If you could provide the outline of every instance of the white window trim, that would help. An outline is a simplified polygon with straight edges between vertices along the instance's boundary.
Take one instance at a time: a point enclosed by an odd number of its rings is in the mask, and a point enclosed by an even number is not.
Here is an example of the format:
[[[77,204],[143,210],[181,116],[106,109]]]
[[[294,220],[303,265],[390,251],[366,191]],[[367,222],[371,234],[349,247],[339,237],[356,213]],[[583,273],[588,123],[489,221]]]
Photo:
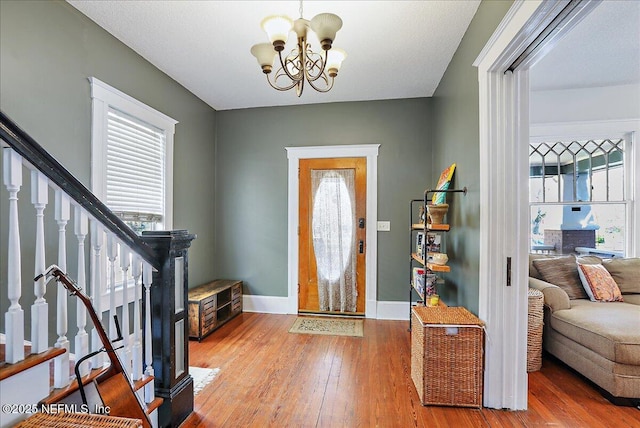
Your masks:
[[[366,291],[365,318],[377,318],[377,229],[377,161],[380,144],[364,144],[362,145],[327,146],[286,147],[288,162],[288,296],[287,300],[288,313],[298,314],[298,261],[299,187],[298,172],[300,159],[355,157],[366,157],[367,162],[366,209],[367,214],[366,223],[366,234],[367,250],[365,255],[366,273]]]
[[[106,180],[103,179],[106,161],[107,113],[111,107],[129,114],[165,131],[165,195],[163,221],[163,229],[170,230],[173,226],[173,157],[175,126],[177,121],[94,77],[90,77],[92,105],[92,123],[91,146],[92,150],[91,179],[92,192],[101,200],[105,200],[106,194]],[[106,257],[103,262],[101,268],[102,288],[101,292],[102,298],[100,311],[109,310],[109,285],[106,276]],[[128,299],[130,303],[134,300],[133,285],[133,278],[127,278]],[[116,306],[122,306],[122,284],[116,284]],[[106,254],[106,244],[101,253]]]
[[[129,96],[94,77],[90,77],[92,104],[92,156],[91,179],[92,191],[99,199],[104,199],[106,194],[106,184],[102,178],[102,171],[104,171],[106,159],[106,114],[109,107],[116,108],[165,131],[166,156],[165,161],[165,212],[163,216],[163,227],[167,230],[172,229],[173,211],[173,153],[175,126],[177,121]]]

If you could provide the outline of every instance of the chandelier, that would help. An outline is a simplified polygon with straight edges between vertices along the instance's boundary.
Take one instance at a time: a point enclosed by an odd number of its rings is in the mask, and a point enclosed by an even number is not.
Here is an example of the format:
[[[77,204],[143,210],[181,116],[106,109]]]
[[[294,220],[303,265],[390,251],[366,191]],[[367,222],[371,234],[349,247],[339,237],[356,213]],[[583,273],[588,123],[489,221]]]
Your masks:
[[[256,44],[251,48],[251,52],[256,58],[266,76],[268,82],[275,90],[286,91],[295,87],[297,96],[300,97],[304,88],[305,81],[314,89],[319,92],[327,92],[333,87],[334,79],[337,75],[342,62],[346,57],[346,53],[340,49],[331,47],[337,32],[342,26],[342,19],[333,13],[322,13],[316,16],[310,21],[303,18],[303,6],[300,0],[300,18],[294,21],[287,16],[279,15],[270,16],[262,20],[261,27],[266,32],[271,43]],[[323,53],[313,52],[307,38],[309,28],[316,34],[320,42]],[[297,45],[288,55],[283,53],[289,34],[293,30],[297,36]],[[280,66],[271,79],[271,74],[276,53],[279,59]]]

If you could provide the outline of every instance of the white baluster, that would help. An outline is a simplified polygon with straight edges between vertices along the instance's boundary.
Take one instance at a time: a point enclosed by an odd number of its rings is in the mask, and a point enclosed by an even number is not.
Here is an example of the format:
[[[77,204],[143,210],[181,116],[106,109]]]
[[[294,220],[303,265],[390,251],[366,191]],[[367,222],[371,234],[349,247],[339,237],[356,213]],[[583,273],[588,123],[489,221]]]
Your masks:
[[[59,388],[66,387],[69,383],[69,342],[66,336],[67,332],[67,291],[63,286],[57,285],[57,330],[58,338],[55,344],[56,348],[63,348],[67,351],[54,360],[54,387]],[[60,190],[56,190],[55,197],[55,219],[58,225],[59,231],[58,266],[64,272],[66,272],[66,226],[70,218],[70,204],[68,196]]]
[[[115,276],[116,270],[116,262],[118,255],[118,250],[117,243],[113,234],[108,232],[107,235],[107,257],[109,261],[109,294],[110,298],[109,311],[109,330],[108,334],[111,341],[118,337],[117,333],[114,318],[116,314],[116,302],[115,298],[116,280]]]
[[[134,333],[133,331],[134,340],[132,350],[132,376],[134,380],[139,380],[142,376],[143,361],[142,360],[141,327],[141,297],[142,285],[140,281],[142,273],[142,261],[139,255],[133,254],[132,275],[134,279]]]
[[[77,205],[74,214],[74,229],[78,242],[78,262],[77,285],[82,291],[86,290],[85,246],[84,242],[88,231],[88,219],[86,213]],[[85,329],[86,325],[86,308],[78,299],[76,310],[76,318],[78,331],[75,338],[75,352],[76,362],[89,353],[89,337]],[[89,365],[86,363],[80,366],[80,375],[83,376],[89,373]]]
[[[152,266],[145,262],[143,264],[143,281],[145,289],[145,334],[144,338],[145,344],[145,362],[146,366],[145,371],[145,375],[150,376],[154,376],[152,346],[151,313],[150,292],[152,281]],[[150,403],[155,399],[154,382],[148,382],[145,386],[145,402]]]
[[[36,229],[35,260],[34,277],[43,274],[46,268],[45,253],[44,210],[48,202],[48,179],[40,171],[31,170],[31,201],[36,210]],[[31,307],[31,331],[32,353],[41,353],[48,349],[48,304],[44,297],[46,290],[45,278],[41,277],[40,279],[34,282],[34,294],[36,298],[34,303]]]
[[[4,183],[9,193],[9,220],[7,265],[8,279],[7,283],[8,289],[7,297],[11,303],[5,315],[6,338],[5,357],[6,362],[12,364],[24,359],[24,312],[19,302],[21,295],[21,261],[18,210],[18,193],[22,184],[22,157],[10,148],[3,148],[3,159]]]
[[[122,363],[125,371],[129,376],[131,373],[131,359],[129,314],[128,295],[128,271],[130,267],[130,249],[123,244],[121,244],[120,266],[123,274],[122,289],[122,317],[121,326],[123,337],[123,342],[124,348],[122,348],[120,354]]]
[[[91,293],[92,303],[100,320],[102,320],[102,307],[101,300],[103,279],[102,270],[101,250],[104,242],[104,231],[100,225],[96,220],[91,220],[91,241],[93,249],[93,257],[91,273]],[[103,343],[98,335],[97,329],[93,326],[91,338],[91,348],[92,352],[97,351],[103,347]],[[105,361],[103,353],[99,353],[92,358],[91,365],[92,369],[102,367]]]

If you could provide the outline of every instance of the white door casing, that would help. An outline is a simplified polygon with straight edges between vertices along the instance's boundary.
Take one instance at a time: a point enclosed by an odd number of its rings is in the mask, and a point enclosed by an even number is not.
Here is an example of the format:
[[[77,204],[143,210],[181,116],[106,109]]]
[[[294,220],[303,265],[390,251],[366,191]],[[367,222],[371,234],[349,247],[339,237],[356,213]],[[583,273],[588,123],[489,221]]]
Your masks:
[[[507,71],[514,62],[566,6],[568,2],[547,2],[540,0],[516,0],[474,63],[478,70],[479,87],[480,205],[479,317],[486,322],[484,407],[518,410],[527,409],[527,374],[526,369],[528,261],[528,185],[529,87],[528,70],[558,40],[598,3],[594,1],[585,0],[570,20],[542,43],[546,45],[512,72]],[[510,285],[507,284],[507,261],[511,262]]]
[[[365,157],[367,161],[366,211],[366,252],[365,256],[366,272],[366,291],[365,314],[366,318],[377,318],[377,233],[376,229],[377,219],[377,160],[380,144],[366,144],[362,145],[287,147],[288,168],[288,282],[287,313],[298,314],[298,266],[299,186],[298,168],[300,159],[355,157]]]

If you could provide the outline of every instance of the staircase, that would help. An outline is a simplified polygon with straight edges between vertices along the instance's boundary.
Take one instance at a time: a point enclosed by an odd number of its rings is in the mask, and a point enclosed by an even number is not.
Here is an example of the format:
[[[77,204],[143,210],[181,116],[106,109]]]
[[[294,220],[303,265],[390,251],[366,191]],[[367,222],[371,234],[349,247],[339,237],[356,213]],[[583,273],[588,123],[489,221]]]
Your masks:
[[[0,306],[4,312],[4,343],[0,345],[0,428],[12,426],[39,410],[44,412],[58,403],[76,403],[65,408],[76,409],[78,394],[75,362],[105,346],[100,330],[104,332],[116,351],[124,377],[148,416],[148,424],[155,427],[170,425],[165,421],[158,421],[158,408],[163,402],[156,395],[155,365],[164,363],[157,356],[170,351],[162,349],[162,332],[153,333],[152,328],[162,324],[152,313],[152,283],[159,282],[163,261],[154,249],[125,224],[44,149],[4,114],[0,111],[0,138],[3,184],[8,192],[8,199],[0,201],[3,236],[8,240],[0,243],[7,251],[0,264],[0,274],[7,276],[0,281]],[[95,384],[98,391],[106,375],[114,372],[114,361],[104,352],[98,352],[77,368],[86,390]],[[100,323],[99,327],[87,320],[87,308],[56,281],[46,282],[45,277],[33,280],[54,263],[76,283],[77,288],[87,295]],[[20,231],[34,232],[34,239],[21,240]],[[121,335],[114,320],[114,314],[121,321]],[[33,304],[24,308],[21,299]],[[100,394],[103,399],[106,394],[104,387]],[[23,183],[23,176],[30,182]]]

